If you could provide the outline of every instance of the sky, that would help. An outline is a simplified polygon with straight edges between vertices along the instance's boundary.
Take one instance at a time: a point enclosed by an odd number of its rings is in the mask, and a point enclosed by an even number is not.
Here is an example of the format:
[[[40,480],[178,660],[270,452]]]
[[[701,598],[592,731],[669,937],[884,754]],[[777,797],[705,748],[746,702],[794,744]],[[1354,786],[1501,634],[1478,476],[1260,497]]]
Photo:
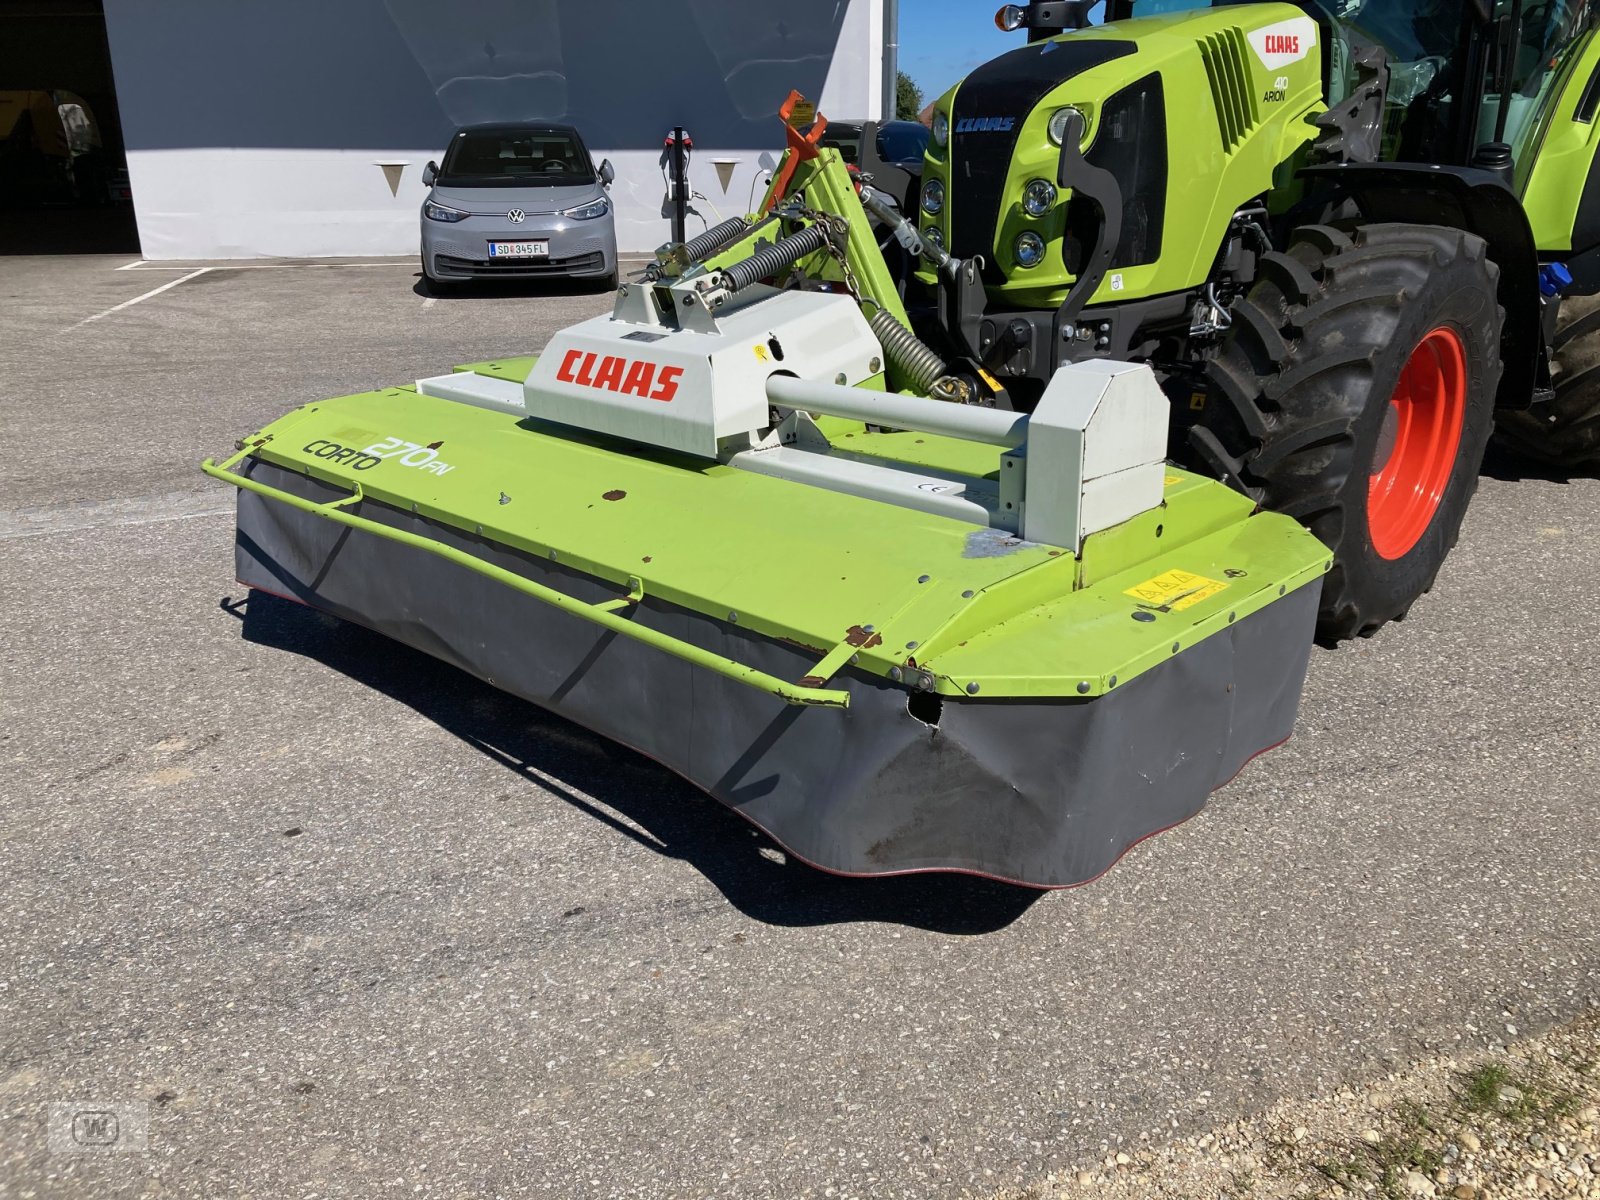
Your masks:
[[[995,27],[993,17],[1002,0],[899,0],[899,65],[922,89],[925,104],[936,98],[975,67],[1010,49],[1026,44],[1026,32],[1004,34]]]

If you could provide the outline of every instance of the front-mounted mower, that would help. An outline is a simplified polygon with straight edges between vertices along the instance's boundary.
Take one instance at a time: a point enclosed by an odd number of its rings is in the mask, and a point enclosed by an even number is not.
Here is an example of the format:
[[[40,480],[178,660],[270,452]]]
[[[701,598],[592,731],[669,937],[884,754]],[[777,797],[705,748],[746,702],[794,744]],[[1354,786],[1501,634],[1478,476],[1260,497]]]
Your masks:
[[[239,487],[239,579],[386,633],[663,761],[817,866],[851,874],[960,869],[1043,887],[1092,879],[1137,839],[1192,815],[1215,787],[1290,733],[1313,637],[1369,632],[1425,591],[1458,527],[1495,411],[1522,406],[1547,451],[1581,424],[1549,419],[1556,298],[1587,278],[1581,252],[1544,263],[1517,190],[1540,186],[1535,147],[1567,143],[1572,81],[1594,65],[1587,24],[1561,44],[1535,107],[1518,106],[1520,9],[1472,16],[1498,50],[1402,64],[1350,17],[1263,3],[1082,26],[1084,7],[1045,2],[1001,14],[1034,36],[939,100],[917,222],[848,173],[796,96],[783,109],[790,146],[759,212],[662,249],[643,277],[619,287],[612,313],[561,331],[541,353],[302,407],[245,440],[231,461],[205,470]],[[1496,132],[1474,168],[1386,163],[1409,147],[1472,141],[1449,114],[1471,111]],[[871,229],[888,227],[921,269],[892,274]]]

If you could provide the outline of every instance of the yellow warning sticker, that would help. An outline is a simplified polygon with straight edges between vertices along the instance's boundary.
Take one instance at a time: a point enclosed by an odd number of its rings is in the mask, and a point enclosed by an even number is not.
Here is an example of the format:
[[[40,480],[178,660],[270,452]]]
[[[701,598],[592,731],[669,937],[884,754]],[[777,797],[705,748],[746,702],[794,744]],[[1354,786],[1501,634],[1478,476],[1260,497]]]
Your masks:
[[[764,363],[768,361],[768,352],[766,347],[758,343],[753,347],[755,356],[757,360]]]
[[[802,97],[795,103],[786,120],[788,125],[798,130],[808,127],[816,120],[816,104]]]
[[[1146,605],[1165,611],[1180,611],[1218,594],[1229,586],[1226,582],[1214,580],[1191,572],[1175,569],[1167,571],[1129,589],[1124,593]]]
[[[1169,487],[1174,486],[1182,482],[1184,477],[1176,474],[1168,473],[1164,477],[1164,486]]]

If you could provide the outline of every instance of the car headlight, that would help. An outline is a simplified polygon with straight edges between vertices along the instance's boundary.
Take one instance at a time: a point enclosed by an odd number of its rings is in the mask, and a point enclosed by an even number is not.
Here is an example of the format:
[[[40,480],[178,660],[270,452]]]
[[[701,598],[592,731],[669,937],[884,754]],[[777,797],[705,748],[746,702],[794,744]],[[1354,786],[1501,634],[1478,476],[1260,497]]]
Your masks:
[[[1014,244],[1014,252],[1019,265],[1025,268],[1037,266],[1043,259],[1045,254],[1045,243],[1036,233],[1029,231],[1019,235]]]
[[[942,147],[946,145],[949,132],[949,122],[945,114],[941,112],[935,112],[932,118],[931,127],[931,139],[936,146]]]
[[[938,179],[930,179],[924,183],[921,198],[922,210],[932,215],[938,214],[942,209],[945,196],[944,184]]]
[[[469,214],[437,203],[429,199],[424,205],[423,212],[428,219],[442,222],[453,223],[464,220]]]
[[[1057,192],[1056,187],[1046,180],[1037,178],[1030,181],[1024,188],[1022,200],[1022,207],[1029,216],[1038,217],[1045,215],[1056,200]]]
[[[1048,137],[1052,144],[1061,146],[1068,121],[1075,114],[1080,118],[1081,127],[1086,127],[1087,122],[1083,118],[1083,114],[1079,109],[1069,106],[1057,110],[1052,114],[1048,126]]]
[[[603,216],[611,210],[608,198],[602,197],[597,199],[564,211],[562,215],[580,220],[594,219]]]

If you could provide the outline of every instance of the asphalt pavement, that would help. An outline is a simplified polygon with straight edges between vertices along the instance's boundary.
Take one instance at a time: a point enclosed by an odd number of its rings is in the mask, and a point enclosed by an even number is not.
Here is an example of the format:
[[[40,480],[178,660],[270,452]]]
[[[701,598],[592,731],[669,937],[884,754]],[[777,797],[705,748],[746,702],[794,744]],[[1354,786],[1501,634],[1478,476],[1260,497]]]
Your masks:
[[[418,286],[414,262],[126,266],[130,258],[0,259],[0,1045],[0,1197],[495,1195],[597,1197],[990,1196],[1108,1152],[1377,1075],[1430,1052],[1478,1047],[1600,1006],[1599,715],[1600,482],[1488,474],[1435,592],[1378,637],[1314,655],[1295,737],[1217,794],[1201,817],[1138,846],[1098,883],[1045,895],[952,875],[849,882],[792,863],[751,828],[659,767],[411,651],[278,600],[247,597],[232,578],[231,495],[195,465],[294,405],[539,348],[553,330],[608,307],[608,296],[549,285],[435,299]],[[51,1143],[48,1115],[82,1110],[147,1116],[144,1150],[101,1153]]]

